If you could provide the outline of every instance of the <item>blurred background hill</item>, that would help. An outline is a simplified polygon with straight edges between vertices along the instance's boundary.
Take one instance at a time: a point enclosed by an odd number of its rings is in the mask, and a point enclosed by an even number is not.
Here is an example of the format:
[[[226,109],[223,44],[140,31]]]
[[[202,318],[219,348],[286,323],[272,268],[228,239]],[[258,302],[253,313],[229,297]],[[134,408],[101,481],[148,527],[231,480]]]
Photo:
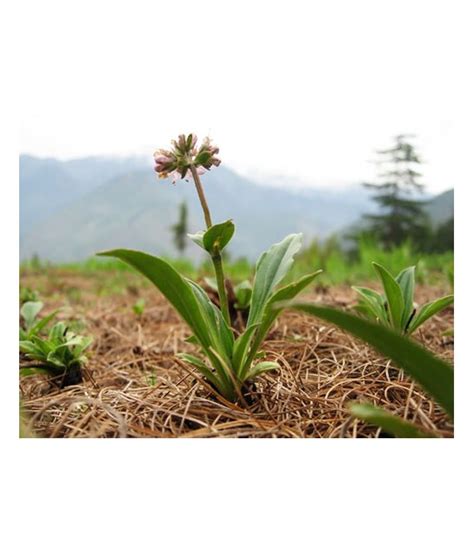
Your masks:
[[[202,216],[192,183],[180,181],[175,185],[157,179],[150,161],[139,157],[120,158],[90,157],[66,161],[22,155],[20,159],[20,255],[22,260],[34,256],[54,262],[71,262],[89,258],[97,251],[118,246],[145,250],[159,255],[177,256],[171,229],[178,217],[179,204],[187,203],[189,231],[194,232],[203,228]],[[364,214],[377,212],[370,193],[357,183],[343,187],[294,188],[289,178],[287,187],[281,177],[275,186],[270,177],[267,184],[260,176],[257,182],[222,166],[202,177],[215,222],[233,218],[238,229],[229,249],[232,257],[245,256],[253,261],[266,247],[292,232],[303,232],[307,245],[314,239],[323,240],[333,235],[343,236],[347,229],[356,227]],[[427,213],[435,229],[453,218],[453,189],[436,196],[425,195]],[[190,244],[185,253],[187,257],[197,259],[201,252]]]

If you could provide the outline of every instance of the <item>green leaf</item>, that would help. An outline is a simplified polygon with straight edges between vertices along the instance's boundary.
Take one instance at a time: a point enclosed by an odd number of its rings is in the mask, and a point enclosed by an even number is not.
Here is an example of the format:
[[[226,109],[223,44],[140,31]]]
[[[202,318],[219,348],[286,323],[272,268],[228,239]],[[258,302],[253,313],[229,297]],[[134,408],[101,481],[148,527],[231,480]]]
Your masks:
[[[361,299],[363,305],[371,316],[374,319],[387,324],[388,320],[383,297],[375,291],[368,288],[362,287],[353,286],[352,289],[358,293]]]
[[[58,309],[54,311],[49,315],[43,318],[37,323],[31,327],[29,331],[29,335],[38,335],[44,327],[48,326],[47,325],[55,316],[58,312],[60,310]]]
[[[252,349],[245,362],[243,368],[244,376],[253,361],[256,352],[265,338],[272,325],[284,307],[274,309],[275,304],[293,299],[317,277],[323,270],[318,271],[302,277],[298,280],[289,284],[277,291],[269,298],[264,306],[264,310],[259,327],[252,345]]]
[[[246,376],[246,380],[255,378],[264,372],[266,372],[271,370],[275,370],[280,368],[279,364],[275,362],[265,361],[258,363],[250,369]]]
[[[242,309],[247,308],[250,304],[252,292],[252,284],[247,280],[245,280],[240,283],[234,288],[234,292],[236,297],[236,307]]]
[[[234,340],[232,331],[225,321],[220,310],[212,303],[204,290],[196,283],[188,279],[186,279],[190,285],[200,306],[202,315],[205,321],[208,332],[211,339],[211,344],[224,358],[229,365],[232,357]]]
[[[21,308],[20,313],[25,323],[26,330],[29,330],[33,324],[39,312],[40,312],[44,305],[42,302],[31,302],[31,301],[23,304]]]
[[[408,332],[411,333],[427,320],[433,316],[440,311],[444,309],[450,305],[454,302],[454,295],[449,295],[433,301],[422,306],[419,311],[414,317],[411,322],[408,328]]]
[[[286,306],[305,312],[334,324],[347,331],[371,345],[381,354],[391,359],[400,368],[404,370],[424,388],[446,411],[454,419],[454,372],[451,366],[414,342],[410,339],[397,333],[390,329],[383,326],[335,309],[307,303],[294,303]]]
[[[97,254],[103,256],[115,257],[127,263],[137,270],[152,282],[166,298],[189,326],[203,347],[207,348],[212,344],[209,334],[200,306],[190,285],[174,268],[162,259],[138,251],[123,249],[118,249]]]
[[[57,341],[60,342],[61,340],[65,335],[67,331],[67,327],[64,322],[58,322],[51,328],[49,332],[48,339],[53,342]]]
[[[407,421],[380,408],[367,403],[360,404],[351,404],[350,411],[352,415],[372,425],[380,427],[385,431],[393,435],[398,438],[432,438],[436,436],[419,428],[415,425]]]
[[[404,306],[402,317],[402,328],[406,331],[406,326],[412,314],[414,307],[413,308],[415,281],[415,266],[411,266],[400,272],[396,279],[402,291]]]
[[[231,239],[235,231],[235,226],[232,220],[227,220],[227,221],[213,225],[203,234],[203,243],[204,249],[210,253],[211,255],[222,251]]]
[[[241,378],[241,370],[243,365],[246,360],[248,349],[255,332],[259,325],[258,324],[254,324],[247,327],[243,333],[238,337],[234,344],[232,359],[232,363],[235,372],[238,378]]]
[[[315,272],[304,276],[294,282],[287,285],[274,293],[269,299],[265,307],[260,329],[259,330],[259,335],[263,334],[263,339],[271,326],[283,309],[284,308],[274,309],[274,305],[279,302],[288,301],[293,299],[309,285],[313,282],[316,277],[323,271],[319,270]]]
[[[20,340],[19,344],[19,348],[22,353],[38,356],[42,356],[42,350],[35,344],[31,341],[27,340]]]
[[[206,379],[215,386],[216,389],[221,390],[222,386],[220,381],[218,377],[212,371],[202,360],[192,354],[181,353],[176,356],[192,365],[201,372]]]
[[[391,322],[394,328],[401,330],[402,328],[402,318],[404,310],[404,304],[401,287],[389,272],[382,266],[374,262],[372,263],[381,280],[383,285],[389,309],[390,317]]]
[[[302,243],[302,234],[291,234],[282,241],[274,245],[267,251],[263,253],[257,263],[255,279],[252,295],[248,323],[249,326],[260,321],[266,304],[274,289],[286,275],[290,269],[294,260],[294,255],[300,250]]]
[[[33,376],[39,374],[49,374],[49,372],[47,369],[40,367],[25,367],[19,369],[20,376],[26,377],[29,376]]]

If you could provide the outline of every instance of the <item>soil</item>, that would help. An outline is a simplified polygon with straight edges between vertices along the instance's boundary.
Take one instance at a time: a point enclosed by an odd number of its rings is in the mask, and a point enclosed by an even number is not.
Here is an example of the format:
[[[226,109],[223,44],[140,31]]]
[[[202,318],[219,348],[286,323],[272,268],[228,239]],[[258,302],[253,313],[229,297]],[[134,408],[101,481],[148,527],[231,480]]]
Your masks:
[[[23,411],[24,432],[39,437],[80,437],[87,438],[148,437],[322,438],[337,437],[384,437],[380,430],[350,417],[347,406],[352,401],[369,401],[443,437],[453,437],[454,428],[447,416],[410,378],[364,344],[327,323],[299,313],[288,311],[281,316],[264,344],[268,360],[276,360],[282,370],[264,374],[244,389],[246,405],[232,404],[217,395],[195,370],[175,357],[178,352],[195,352],[195,347],[184,341],[190,332],[159,293],[134,275],[125,276],[122,288],[104,296],[100,276],[51,271],[47,274],[22,275],[22,285],[40,290],[45,314],[61,306],[60,319],[79,321],[81,333],[94,337],[83,382],[61,389],[43,375],[20,377],[20,389]],[[423,326],[414,338],[449,362],[453,360],[454,341],[449,332],[454,323],[453,309],[449,308]],[[314,289],[305,298],[341,308],[354,305],[355,295],[349,286],[327,289]],[[421,303],[450,292],[446,288],[422,286],[417,289],[416,300]],[[141,317],[132,311],[138,297],[145,299],[145,308]]]

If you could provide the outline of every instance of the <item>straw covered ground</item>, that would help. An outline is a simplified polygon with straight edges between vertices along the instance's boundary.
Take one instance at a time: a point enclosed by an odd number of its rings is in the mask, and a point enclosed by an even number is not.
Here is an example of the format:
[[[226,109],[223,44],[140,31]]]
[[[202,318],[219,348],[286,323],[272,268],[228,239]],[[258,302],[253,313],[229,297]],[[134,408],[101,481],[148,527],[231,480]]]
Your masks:
[[[265,344],[267,359],[279,361],[282,370],[263,375],[245,392],[246,405],[234,405],[217,396],[195,371],[175,357],[178,352],[193,351],[193,346],[184,341],[189,334],[186,327],[157,291],[149,287],[143,288],[143,281],[132,275],[126,277],[127,285],[103,295],[103,278],[58,271],[49,275],[31,274],[21,276],[23,285],[39,289],[45,313],[62,306],[59,318],[79,321],[82,334],[93,336],[85,382],[60,390],[43,376],[21,377],[20,394],[27,431],[39,437],[114,438],[118,437],[153,438],[239,437],[268,438],[384,437],[378,430],[350,417],[346,406],[356,400],[370,401],[445,437],[453,436],[453,427],[443,412],[405,375],[362,343],[336,328],[316,319],[294,312],[286,312],[280,318]],[[453,311],[449,308],[426,325],[415,337],[438,355],[453,360],[453,338],[443,333],[453,327]],[[350,286],[325,290],[313,289],[307,298],[344,309],[350,306],[355,298]],[[421,303],[450,291],[426,286],[418,289],[416,300]],[[145,300],[145,312],[139,317],[132,309],[139,296]]]

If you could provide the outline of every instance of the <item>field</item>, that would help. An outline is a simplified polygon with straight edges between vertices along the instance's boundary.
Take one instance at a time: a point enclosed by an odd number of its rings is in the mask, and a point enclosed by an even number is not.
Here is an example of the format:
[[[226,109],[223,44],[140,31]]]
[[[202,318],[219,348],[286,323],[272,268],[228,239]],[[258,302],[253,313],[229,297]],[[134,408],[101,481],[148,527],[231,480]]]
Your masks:
[[[92,337],[84,383],[60,389],[43,375],[20,377],[20,388],[25,434],[48,437],[383,437],[381,430],[351,417],[346,406],[353,400],[369,401],[442,436],[453,437],[453,424],[442,410],[405,374],[364,344],[333,326],[297,312],[287,311],[278,320],[265,342],[266,359],[280,362],[280,371],[265,373],[244,389],[243,404],[232,403],[217,395],[201,375],[175,356],[178,352],[194,352],[196,347],[184,341],[190,332],[163,297],[141,277],[118,262],[91,262],[61,267],[48,266],[34,260],[21,268],[21,286],[38,292],[46,313],[59,308],[58,319],[68,321],[77,332]],[[307,293],[305,299],[344,309],[353,307],[356,297],[349,284],[368,285],[378,290],[368,259],[381,261],[394,271],[418,262],[416,301],[421,303],[452,292],[452,255],[428,256],[419,261],[407,245],[387,255],[366,245],[358,261],[349,265],[337,251],[322,252],[316,245],[297,260],[291,278],[311,268],[325,267],[325,273]],[[417,340],[444,359],[453,360],[453,309],[448,308],[427,322],[414,336]],[[250,276],[248,262],[240,261],[228,264],[228,273],[236,282]],[[180,269],[197,280],[205,276],[208,267],[195,268],[184,260],[178,263]]]

